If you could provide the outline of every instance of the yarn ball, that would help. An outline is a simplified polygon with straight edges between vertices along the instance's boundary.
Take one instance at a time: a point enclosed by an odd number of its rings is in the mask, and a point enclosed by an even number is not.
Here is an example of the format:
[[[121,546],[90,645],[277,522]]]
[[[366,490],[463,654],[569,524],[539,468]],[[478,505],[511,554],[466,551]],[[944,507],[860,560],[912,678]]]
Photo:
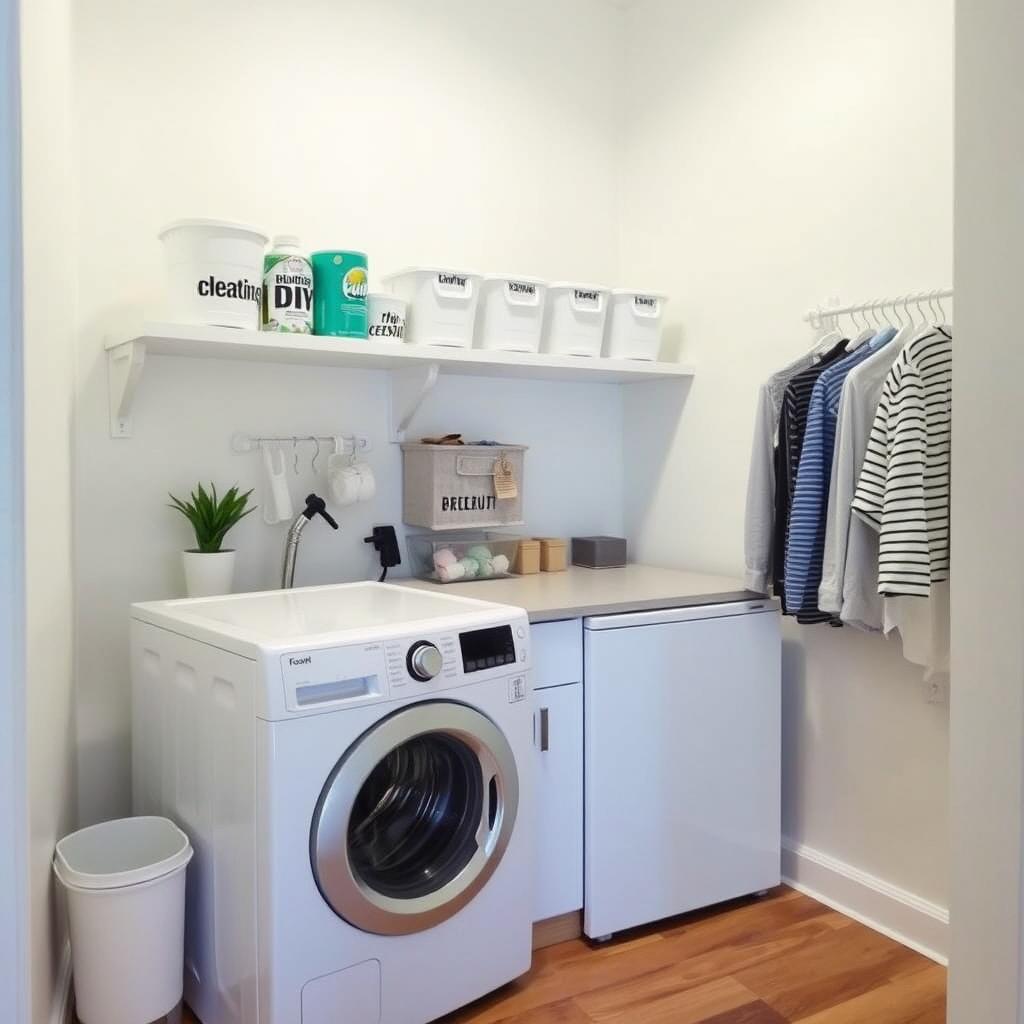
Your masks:
[[[477,560],[479,562],[490,562],[492,559],[492,553],[488,547],[484,545],[476,545],[467,551],[467,557]]]
[[[487,578],[494,575],[493,561],[490,559],[479,559],[479,576],[482,578]]]
[[[445,548],[435,552],[433,558],[435,567],[439,569],[444,566],[452,566],[458,562],[458,558],[450,548]]]
[[[464,569],[464,576],[468,579],[474,578],[479,574],[480,564],[476,559],[467,556],[461,559],[458,564]]]
[[[451,583],[463,578],[466,574],[466,570],[460,562],[456,561],[455,563],[442,565],[437,567],[437,573],[438,579],[445,583]]]
[[[494,556],[492,563],[494,574],[499,575],[503,575],[508,572],[510,564],[509,559],[504,554],[499,554]]]

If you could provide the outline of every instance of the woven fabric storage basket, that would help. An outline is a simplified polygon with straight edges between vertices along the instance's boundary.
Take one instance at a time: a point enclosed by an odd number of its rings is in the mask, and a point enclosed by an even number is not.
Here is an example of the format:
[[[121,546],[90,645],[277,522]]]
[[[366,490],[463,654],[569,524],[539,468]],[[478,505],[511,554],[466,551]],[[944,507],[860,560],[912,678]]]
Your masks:
[[[403,522],[433,530],[465,529],[518,525],[523,523],[524,455],[527,448],[517,445],[470,445],[458,446],[403,443]],[[499,499],[496,494],[494,476],[496,466],[503,457],[511,464],[517,490],[516,497]]]

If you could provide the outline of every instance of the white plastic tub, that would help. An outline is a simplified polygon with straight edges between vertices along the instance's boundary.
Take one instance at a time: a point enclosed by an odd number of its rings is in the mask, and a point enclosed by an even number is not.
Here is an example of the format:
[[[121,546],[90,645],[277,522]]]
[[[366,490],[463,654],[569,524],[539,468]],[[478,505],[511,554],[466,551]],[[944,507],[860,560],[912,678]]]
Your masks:
[[[547,288],[545,282],[536,278],[510,275],[488,274],[483,277],[477,332],[478,346],[484,349],[514,352],[537,353],[540,345]]]
[[[407,302],[406,343],[467,348],[472,347],[476,314],[480,291],[481,276],[470,272],[433,267],[411,267],[384,277],[384,287]]]
[[[611,358],[643,360],[656,360],[660,349],[663,314],[667,298],[664,294],[626,289],[614,289],[612,294],[607,345],[605,355]]]
[[[599,357],[601,352],[608,306],[609,290],[603,286],[571,282],[554,282],[548,288],[543,348],[546,353],[584,357]]]
[[[70,927],[74,986],[78,1018],[85,1024],[144,1024],[172,1013],[182,1000],[186,868],[193,854],[188,838],[171,821],[158,817],[136,817],[105,822],[68,835],[56,845],[54,872],[66,891]]]
[[[404,342],[407,311],[407,305],[404,300],[392,294],[378,293],[371,293],[367,296],[368,318],[368,340],[376,342],[399,343]]]
[[[259,329],[263,273],[263,257],[268,238],[266,234],[249,226],[219,220],[189,219],[176,221],[164,227],[158,236],[163,243],[167,280],[167,317],[174,322]]]

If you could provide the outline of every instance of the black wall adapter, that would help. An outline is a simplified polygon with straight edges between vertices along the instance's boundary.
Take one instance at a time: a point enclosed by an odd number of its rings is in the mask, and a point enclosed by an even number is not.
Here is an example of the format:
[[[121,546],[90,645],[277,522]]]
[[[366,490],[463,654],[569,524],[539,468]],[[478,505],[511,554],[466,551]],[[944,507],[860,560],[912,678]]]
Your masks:
[[[371,536],[364,538],[364,542],[371,544],[378,553],[382,570],[379,581],[383,581],[386,577],[388,569],[401,564],[400,552],[395,529],[392,525],[373,526]]]

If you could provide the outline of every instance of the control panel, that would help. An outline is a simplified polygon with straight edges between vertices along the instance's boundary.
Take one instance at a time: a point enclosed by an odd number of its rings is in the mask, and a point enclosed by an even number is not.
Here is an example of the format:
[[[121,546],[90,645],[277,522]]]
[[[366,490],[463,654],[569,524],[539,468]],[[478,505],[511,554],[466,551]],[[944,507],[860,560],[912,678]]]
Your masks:
[[[285,707],[292,713],[309,712],[321,707],[354,705],[419,694],[426,695],[483,678],[489,673],[499,676],[527,660],[525,624],[515,629],[509,623],[495,626],[432,635],[406,636],[377,642],[291,652],[280,655]]]

